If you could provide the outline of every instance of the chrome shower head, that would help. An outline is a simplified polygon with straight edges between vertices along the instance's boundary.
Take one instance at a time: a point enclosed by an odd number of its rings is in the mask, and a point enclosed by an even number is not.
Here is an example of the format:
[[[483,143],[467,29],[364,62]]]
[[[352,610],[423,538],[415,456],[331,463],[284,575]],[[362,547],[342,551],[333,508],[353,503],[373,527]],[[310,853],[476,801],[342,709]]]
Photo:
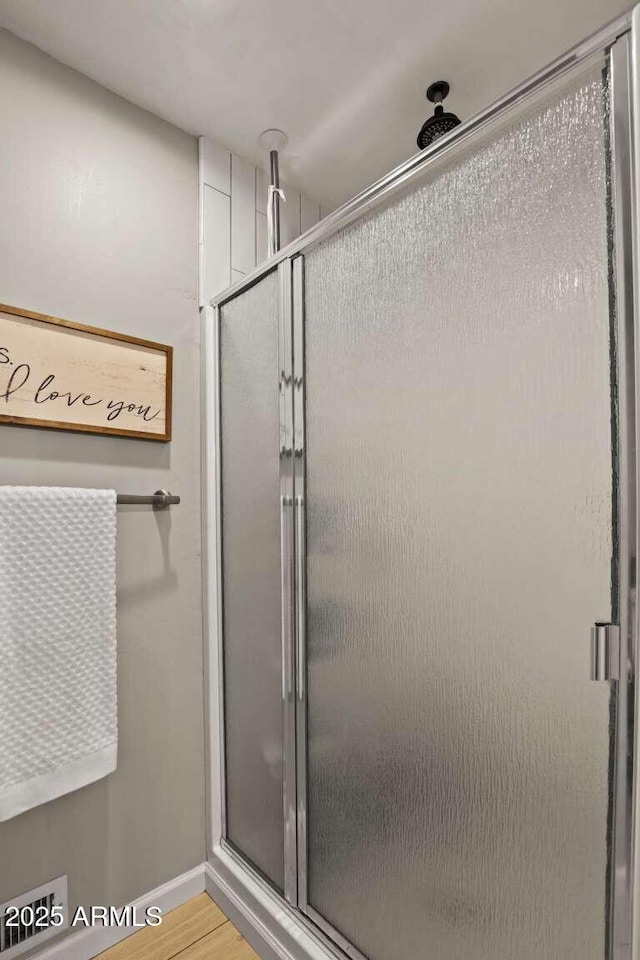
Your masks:
[[[417,143],[420,149],[424,149],[436,140],[451,130],[461,122],[455,114],[444,112],[442,102],[449,93],[449,84],[445,81],[436,81],[428,87],[426,94],[429,101],[436,104],[434,113],[423,125],[417,137]]]

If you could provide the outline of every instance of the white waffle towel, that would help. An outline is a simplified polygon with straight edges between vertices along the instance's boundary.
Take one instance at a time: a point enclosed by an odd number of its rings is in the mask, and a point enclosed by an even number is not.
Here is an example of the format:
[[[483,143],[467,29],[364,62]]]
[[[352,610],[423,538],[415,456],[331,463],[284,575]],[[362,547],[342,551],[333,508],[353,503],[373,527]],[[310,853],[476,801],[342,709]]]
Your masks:
[[[117,760],[116,621],[115,566],[116,496],[114,491],[68,488],[0,486],[0,822],[101,778],[115,769]]]

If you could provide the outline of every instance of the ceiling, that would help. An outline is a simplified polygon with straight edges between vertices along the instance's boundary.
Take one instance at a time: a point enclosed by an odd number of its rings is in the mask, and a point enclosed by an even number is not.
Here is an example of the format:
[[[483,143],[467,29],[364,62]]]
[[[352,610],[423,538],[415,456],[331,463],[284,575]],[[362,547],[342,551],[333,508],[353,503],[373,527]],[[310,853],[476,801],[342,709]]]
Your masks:
[[[290,139],[283,155],[284,178],[332,206],[352,195],[416,151],[415,134],[432,109],[424,97],[428,82],[443,78],[452,84],[447,107],[465,119],[630,6],[627,0],[373,0],[0,0],[0,25],[133,102],[193,134],[209,136],[239,154],[264,164],[266,157],[256,141],[264,128],[279,127]]]

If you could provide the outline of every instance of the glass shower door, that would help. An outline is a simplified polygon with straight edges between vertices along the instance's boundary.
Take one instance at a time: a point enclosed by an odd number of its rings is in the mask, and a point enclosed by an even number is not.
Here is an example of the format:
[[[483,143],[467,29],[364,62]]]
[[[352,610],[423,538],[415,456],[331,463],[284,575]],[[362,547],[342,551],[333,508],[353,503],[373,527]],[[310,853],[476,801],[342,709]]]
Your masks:
[[[316,921],[374,960],[603,960],[606,940],[611,689],[589,681],[588,643],[591,624],[612,619],[614,529],[607,180],[607,94],[598,65],[401,199],[316,246],[305,258],[306,520],[307,876],[303,905]]]
[[[279,349],[280,306],[278,276],[274,271],[253,287],[221,307],[219,320],[222,568],[226,815],[226,839],[279,888],[284,888],[283,727],[281,611],[281,571]]]

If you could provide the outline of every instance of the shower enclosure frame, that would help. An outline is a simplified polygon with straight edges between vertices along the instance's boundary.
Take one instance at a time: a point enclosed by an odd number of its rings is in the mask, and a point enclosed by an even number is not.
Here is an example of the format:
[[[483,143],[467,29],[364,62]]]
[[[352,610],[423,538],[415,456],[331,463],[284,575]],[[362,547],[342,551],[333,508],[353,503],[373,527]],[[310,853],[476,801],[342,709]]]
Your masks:
[[[600,51],[606,56],[610,75],[611,208],[613,219],[611,271],[615,302],[617,380],[619,392],[618,441],[619,466],[617,563],[619,572],[618,612],[623,669],[616,685],[613,798],[607,959],[640,960],[640,790],[637,782],[639,741],[635,717],[640,717],[640,702],[635,682],[639,631],[635,575],[639,547],[637,478],[640,449],[640,421],[637,373],[640,360],[640,6],[616,20],[422,152],[418,153],[334,212],[215,299],[203,311],[203,368],[204,566],[208,759],[208,842],[207,889],[229,910],[249,939],[273,956],[318,958],[343,954],[362,960],[362,955],[308,905],[307,897],[305,624],[304,253],[412,185],[429,167],[507,113]],[[277,269],[280,289],[280,480],[281,518],[284,775],[284,896],[280,896],[226,839],[223,685],[221,496],[219,319],[221,307]],[[585,671],[588,667],[588,640],[585,636]]]

